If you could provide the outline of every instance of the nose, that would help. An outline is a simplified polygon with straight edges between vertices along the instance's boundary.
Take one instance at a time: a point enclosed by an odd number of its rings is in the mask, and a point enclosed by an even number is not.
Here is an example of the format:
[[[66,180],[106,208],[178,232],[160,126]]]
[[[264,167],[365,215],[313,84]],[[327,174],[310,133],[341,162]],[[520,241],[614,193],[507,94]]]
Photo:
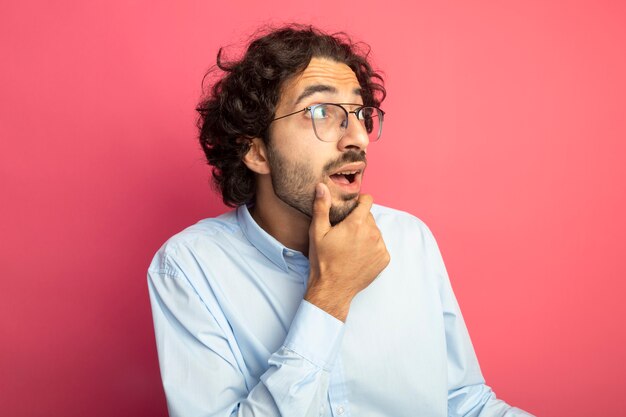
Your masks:
[[[348,125],[344,134],[337,144],[339,150],[344,151],[348,150],[363,151],[365,152],[369,143],[369,136],[364,125],[360,122],[354,113],[350,113],[348,120]]]

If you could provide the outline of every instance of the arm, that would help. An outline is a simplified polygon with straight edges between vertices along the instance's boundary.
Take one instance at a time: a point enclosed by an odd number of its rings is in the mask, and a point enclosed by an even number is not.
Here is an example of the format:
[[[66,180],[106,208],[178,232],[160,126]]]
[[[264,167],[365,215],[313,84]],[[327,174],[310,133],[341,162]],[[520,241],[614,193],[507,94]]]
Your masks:
[[[269,357],[267,370],[253,387],[240,367],[243,363],[239,347],[223,317],[211,300],[202,300],[183,273],[170,266],[149,271],[148,280],[161,373],[170,416],[174,417],[285,416],[317,416],[322,404],[326,399],[330,373],[343,336],[343,323],[304,300],[299,307],[283,345]]]
[[[439,281],[439,290],[443,311],[448,361],[448,416],[456,417],[532,417],[532,415],[509,405],[504,401],[497,399],[490,387],[486,385],[458,304],[451,286],[449,278],[443,261],[435,240],[429,230],[427,238],[429,242],[429,260]]]
[[[390,260],[370,211],[371,198],[366,196],[360,198],[361,205],[336,228],[329,224],[330,192],[322,185],[323,192],[318,193],[315,204],[315,214],[311,225],[309,258],[312,263],[308,289],[291,324],[283,345],[269,357],[267,370],[258,379],[249,375],[242,354],[245,350],[236,339],[214,296],[203,290],[201,298],[183,271],[161,251],[149,270],[149,286],[162,377],[171,416],[208,416],[223,417],[234,416],[317,416],[327,396],[330,374],[342,340],[345,321],[352,297],[373,280]],[[352,242],[350,246],[344,245],[347,240]]]
[[[341,223],[331,227],[329,216],[331,205],[330,192],[325,184],[321,183],[316,185],[316,196],[314,202],[312,220],[309,231],[309,250],[310,272],[308,288],[304,298],[344,323],[348,315],[351,302],[355,295],[371,284],[390,261],[390,257],[380,232],[370,211],[373,201],[370,195],[360,194],[357,206]]]

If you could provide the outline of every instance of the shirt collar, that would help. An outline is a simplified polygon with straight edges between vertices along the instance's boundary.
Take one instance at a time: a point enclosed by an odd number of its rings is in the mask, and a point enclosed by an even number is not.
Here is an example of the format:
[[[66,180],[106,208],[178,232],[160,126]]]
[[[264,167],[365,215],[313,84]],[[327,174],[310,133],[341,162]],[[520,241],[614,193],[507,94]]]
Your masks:
[[[299,252],[288,248],[283,245],[259,226],[252,217],[246,205],[242,205],[237,208],[237,220],[245,237],[249,240],[249,242],[271,261],[286,272],[288,272],[289,266],[286,257],[289,257],[289,263],[293,263],[295,259],[302,257],[306,260],[306,258]]]

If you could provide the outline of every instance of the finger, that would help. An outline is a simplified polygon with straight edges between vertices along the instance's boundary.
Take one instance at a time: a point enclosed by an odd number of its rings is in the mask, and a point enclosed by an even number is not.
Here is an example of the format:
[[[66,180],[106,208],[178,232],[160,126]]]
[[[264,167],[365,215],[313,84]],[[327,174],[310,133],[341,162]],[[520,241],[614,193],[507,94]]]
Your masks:
[[[315,238],[322,238],[331,228],[329,217],[329,213],[331,205],[331,199],[330,192],[327,186],[322,183],[318,183],[316,187],[316,194],[313,206],[313,212],[312,221],[310,227],[310,235]]]
[[[360,194],[357,205],[353,212],[358,216],[367,216],[370,212],[373,203],[373,199],[371,195],[365,194]]]

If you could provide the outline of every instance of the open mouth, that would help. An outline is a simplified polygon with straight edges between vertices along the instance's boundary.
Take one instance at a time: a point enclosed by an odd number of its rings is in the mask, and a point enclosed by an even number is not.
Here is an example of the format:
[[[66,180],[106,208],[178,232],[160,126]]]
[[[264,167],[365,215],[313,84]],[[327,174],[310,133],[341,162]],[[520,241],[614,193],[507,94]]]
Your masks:
[[[354,171],[337,172],[329,177],[335,182],[341,184],[352,184],[356,179],[357,174],[361,171],[356,170]]]
[[[330,173],[329,177],[333,184],[335,184],[344,193],[358,193],[360,189],[362,177],[364,171],[366,167],[366,162],[353,162],[355,163],[350,163],[338,168]]]

